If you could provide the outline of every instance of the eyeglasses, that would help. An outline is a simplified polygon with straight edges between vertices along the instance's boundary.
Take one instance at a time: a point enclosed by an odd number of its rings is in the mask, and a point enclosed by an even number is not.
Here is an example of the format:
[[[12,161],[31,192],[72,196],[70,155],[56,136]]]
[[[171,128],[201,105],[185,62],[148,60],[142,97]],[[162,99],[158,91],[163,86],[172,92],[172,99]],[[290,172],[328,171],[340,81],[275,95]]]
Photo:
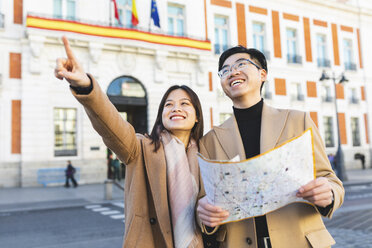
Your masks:
[[[240,59],[232,65],[231,66],[227,66],[222,69],[218,72],[219,77],[222,79],[227,77],[233,69],[239,71],[243,70],[245,68],[250,64],[254,65],[258,70],[263,69],[255,63],[249,59]]]

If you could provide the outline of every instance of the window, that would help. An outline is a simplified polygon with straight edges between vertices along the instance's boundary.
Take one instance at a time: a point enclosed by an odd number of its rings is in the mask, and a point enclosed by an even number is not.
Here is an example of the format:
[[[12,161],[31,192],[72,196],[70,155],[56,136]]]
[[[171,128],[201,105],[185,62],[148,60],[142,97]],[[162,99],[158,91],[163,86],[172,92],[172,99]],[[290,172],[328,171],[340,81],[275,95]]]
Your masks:
[[[125,27],[133,28],[132,21],[131,22],[132,16],[132,0],[117,0],[117,6],[119,14],[120,23]],[[114,18],[115,20],[116,25],[119,25],[118,20]]]
[[[253,47],[261,51],[265,56],[267,60],[270,56],[268,51],[266,51],[266,40],[265,25],[264,23],[254,22],[253,25]]]
[[[108,88],[107,93],[109,96],[118,96],[133,97],[144,98],[146,97],[146,93],[143,87],[140,82],[135,79],[131,77],[125,76],[123,76],[116,79],[110,84]]]
[[[334,141],[333,124],[333,118],[331,117],[324,117],[324,121],[325,139],[325,143],[326,147],[334,147]]]
[[[215,53],[218,54],[222,53],[223,51],[227,50],[228,46],[228,21],[226,17],[222,17],[216,16],[214,20],[215,32]]]
[[[348,39],[344,39],[343,41],[344,59],[345,70],[356,70],[356,65],[354,62],[353,58],[352,41]]]
[[[53,9],[53,14],[55,18],[65,18],[71,20],[75,20],[76,18],[76,1],[74,0],[54,0]]]
[[[326,85],[327,86],[323,86],[322,89],[322,100],[325,102],[331,102],[333,101],[332,92],[331,94],[331,89],[330,87]]]
[[[265,99],[272,99],[272,92],[270,90],[269,83],[266,81],[264,84],[263,88],[262,89],[262,93]]]
[[[2,0],[0,0],[0,28],[4,28],[5,24],[5,17],[4,12],[5,12],[2,7]]]
[[[349,93],[349,102],[353,104],[358,104],[359,102],[357,95],[357,90],[354,88],[350,88]]]
[[[0,28],[4,28],[5,24],[5,18],[3,13],[0,13]],[[1,8],[0,10],[1,12]]]
[[[55,134],[54,151],[54,156],[77,156],[76,131],[76,109],[72,108],[54,108],[54,130]]]
[[[67,8],[67,15],[66,13],[67,19],[74,20],[76,15],[76,5],[75,0],[66,0]]]
[[[232,116],[232,113],[220,113],[220,125],[222,123]]]
[[[317,61],[318,67],[330,67],[330,61],[331,60],[327,59],[327,45],[326,36],[322,34],[318,34],[316,37],[317,47]]]
[[[168,5],[168,33],[171,35],[184,36],[184,28],[185,30],[184,23],[184,8],[179,6],[172,5]]]
[[[293,92],[291,96],[291,99],[294,101],[304,101],[304,95],[302,91],[302,87],[300,83],[293,83],[292,86],[292,92]]]
[[[352,138],[353,146],[359,146],[361,145],[360,138],[359,123],[359,119],[357,118],[351,118],[351,122]]]
[[[297,34],[297,30],[295,29],[289,28],[286,30],[287,36],[287,57],[288,63],[295,63],[300,64],[301,62],[301,56],[298,55],[298,47]]]
[[[62,18],[62,0],[54,0],[53,9],[53,14],[55,18]]]

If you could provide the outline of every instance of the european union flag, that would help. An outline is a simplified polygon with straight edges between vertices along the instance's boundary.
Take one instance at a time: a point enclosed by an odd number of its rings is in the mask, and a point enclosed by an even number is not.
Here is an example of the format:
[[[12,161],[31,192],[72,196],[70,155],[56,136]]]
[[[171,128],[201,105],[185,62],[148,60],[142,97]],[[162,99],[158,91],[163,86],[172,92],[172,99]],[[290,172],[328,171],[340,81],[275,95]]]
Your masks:
[[[160,21],[158,12],[157,7],[156,0],[152,0],[151,7],[151,18],[153,19],[154,23],[154,25],[159,27],[160,29]]]

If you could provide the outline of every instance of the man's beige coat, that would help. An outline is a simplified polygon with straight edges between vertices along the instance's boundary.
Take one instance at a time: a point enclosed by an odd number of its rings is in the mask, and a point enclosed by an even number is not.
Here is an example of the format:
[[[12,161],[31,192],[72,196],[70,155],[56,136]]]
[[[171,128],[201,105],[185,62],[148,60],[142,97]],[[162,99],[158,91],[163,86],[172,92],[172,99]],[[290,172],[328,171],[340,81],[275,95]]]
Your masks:
[[[77,95],[73,90],[72,92],[77,99],[84,107],[91,121],[94,128],[102,137],[104,142],[126,165],[125,192],[125,230],[123,247],[128,248],[173,248],[172,229],[168,201],[166,179],[166,164],[164,150],[162,144],[158,152],[153,151],[154,147],[151,143],[151,140],[141,135],[136,135],[134,129],[128,122],[124,121],[107,97],[102,91],[96,81],[93,79],[93,89],[91,93],[87,95]],[[199,181],[197,183],[199,187]]]
[[[262,113],[260,147],[260,152],[263,153],[282,144],[289,139],[302,134],[307,129],[311,127],[313,131],[316,169],[316,177],[326,177],[331,184],[334,195],[334,204],[332,209],[326,215],[330,218],[335,210],[340,207],[343,201],[344,191],[341,181],[337,178],[329,163],[323,142],[318,130],[308,114],[300,111],[290,110],[282,110],[276,109],[264,104]],[[326,229],[317,208],[305,203],[295,203],[284,207],[267,215],[267,223],[272,246],[274,248],[303,248],[311,247],[318,248],[329,247],[335,243],[334,240]],[[235,117],[233,116],[226,121],[221,125],[213,129],[202,138],[200,146],[200,151],[206,158],[217,160],[230,160],[239,155],[240,160],[245,159],[245,152]],[[223,247],[233,248],[240,247],[256,248],[257,244],[255,232],[255,225],[252,218],[238,222],[229,223],[220,227],[218,231],[218,239],[223,241]],[[249,245],[249,241],[253,242]]]

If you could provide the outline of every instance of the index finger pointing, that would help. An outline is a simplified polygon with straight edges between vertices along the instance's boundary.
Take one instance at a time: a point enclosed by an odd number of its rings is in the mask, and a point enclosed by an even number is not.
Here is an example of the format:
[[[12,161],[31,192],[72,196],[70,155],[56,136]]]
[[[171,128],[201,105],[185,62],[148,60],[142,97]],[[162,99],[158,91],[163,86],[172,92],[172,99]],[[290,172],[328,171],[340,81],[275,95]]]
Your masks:
[[[65,49],[68,59],[69,59],[74,62],[76,62],[76,60],[71,48],[68,40],[66,36],[64,36],[63,35],[62,40],[64,44]]]

